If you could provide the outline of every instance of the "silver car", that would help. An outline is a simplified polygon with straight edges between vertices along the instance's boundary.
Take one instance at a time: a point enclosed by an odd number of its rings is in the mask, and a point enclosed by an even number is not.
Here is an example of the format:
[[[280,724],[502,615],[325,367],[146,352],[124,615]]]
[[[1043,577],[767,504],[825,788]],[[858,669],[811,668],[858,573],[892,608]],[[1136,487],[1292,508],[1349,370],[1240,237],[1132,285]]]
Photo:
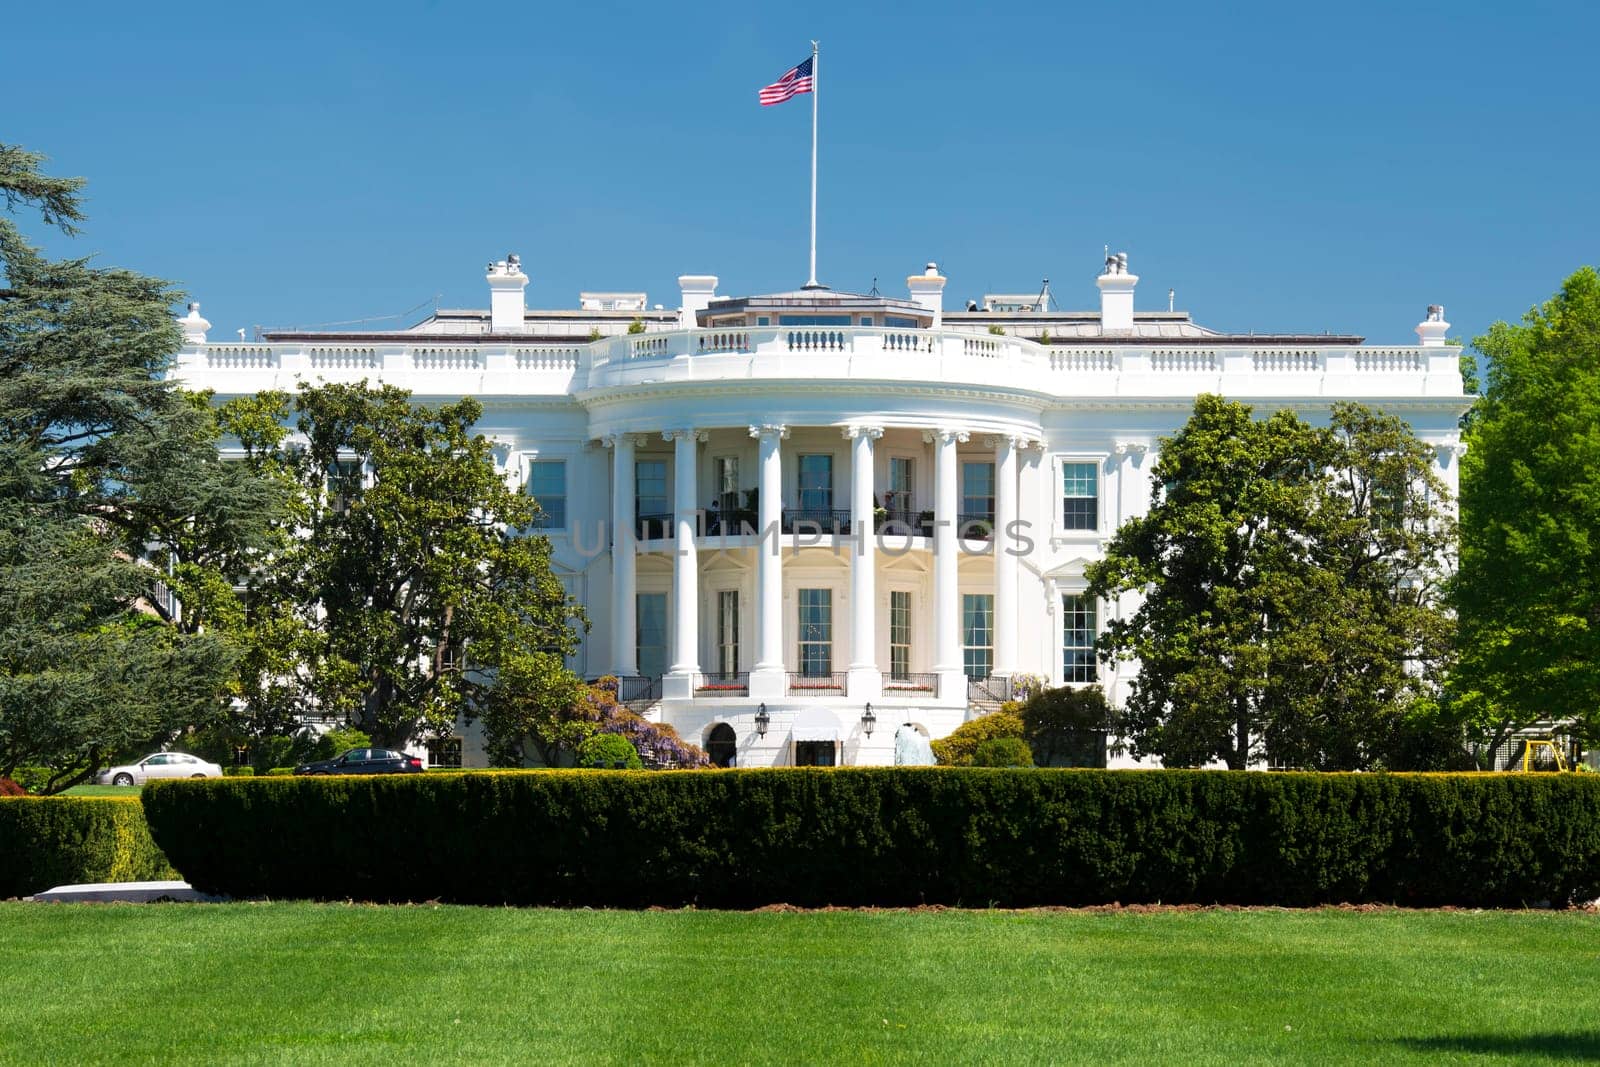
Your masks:
[[[109,768],[98,775],[96,781],[100,784],[129,786],[160,778],[191,778],[222,777],[222,769],[219,765],[204,761],[194,756],[177,752],[163,752],[149,755],[136,763]]]

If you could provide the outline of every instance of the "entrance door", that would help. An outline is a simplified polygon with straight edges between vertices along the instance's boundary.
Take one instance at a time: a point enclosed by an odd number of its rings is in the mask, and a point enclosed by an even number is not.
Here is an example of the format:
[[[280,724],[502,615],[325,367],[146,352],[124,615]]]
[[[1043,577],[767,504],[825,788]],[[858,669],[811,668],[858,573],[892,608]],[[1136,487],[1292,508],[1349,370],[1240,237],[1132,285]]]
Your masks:
[[[831,741],[796,741],[795,766],[836,766],[836,743]]]
[[[731,726],[725,723],[719,723],[712,728],[708,735],[705,748],[709,758],[715,766],[724,768],[734,766],[737,747],[736,735]]]

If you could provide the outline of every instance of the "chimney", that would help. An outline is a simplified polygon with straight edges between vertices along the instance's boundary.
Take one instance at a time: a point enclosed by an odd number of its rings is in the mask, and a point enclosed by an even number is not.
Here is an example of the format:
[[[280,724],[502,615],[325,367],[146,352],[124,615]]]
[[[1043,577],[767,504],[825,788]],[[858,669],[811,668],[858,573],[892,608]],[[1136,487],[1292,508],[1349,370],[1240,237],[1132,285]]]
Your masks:
[[[178,321],[183,334],[184,343],[191,345],[205,344],[207,339],[207,332],[211,324],[200,315],[200,303],[191,301],[187,306],[188,314]]]
[[[939,329],[942,325],[942,293],[947,279],[939,274],[936,263],[929,261],[923,274],[908,276],[907,283],[911,300],[932,312],[932,328]]]
[[[1101,292],[1101,334],[1130,333],[1134,327],[1134,291],[1139,277],[1128,272],[1128,258],[1126,253],[1107,254],[1104,272],[1097,278],[1096,283]]]
[[[1428,305],[1426,319],[1414,328],[1422,347],[1431,348],[1444,347],[1446,343],[1446,335],[1451,325],[1444,318],[1444,309],[1442,305]]]
[[[490,288],[490,332],[494,334],[522,334],[525,330],[525,311],[524,292],[529,280],[520,268],[520,257],[512,252],[504,260],[488,264],[486,279]]]
[[[715,291],[719,280],[716,276],[702,275],[683,275],[678,278],[682,299],[680,307],[680,329],[695,329],[698,325],[697,313],[706,309],[715,297]]]

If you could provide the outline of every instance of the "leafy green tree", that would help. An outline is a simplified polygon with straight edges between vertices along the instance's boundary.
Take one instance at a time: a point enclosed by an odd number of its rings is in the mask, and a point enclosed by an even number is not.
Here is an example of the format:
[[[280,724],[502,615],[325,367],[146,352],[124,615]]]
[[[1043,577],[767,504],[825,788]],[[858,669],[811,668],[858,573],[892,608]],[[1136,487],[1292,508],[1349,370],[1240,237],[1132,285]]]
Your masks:
[[[1027,741],[1016,737],[995,737],[981,742],[973,752],[971,765],[977,767],[1032,768],[1035,764],[1034,757]]]
[[[1087,568],[1090,594],[1107,600],[1137,594],[1137,605],[1107,623],[1100,645],[1106,658],[1139,658],[1141,667],[1124,709],[1124,724],[1135,755],[1156,755],[1169,765],[1195,765],[1215,760],[1240,770],[1258,759],[1324,769],[1374,767],[1392,758],[1413,702],[1437,693],[1452,625],[1438,598],[1452,534],[1443,487],[1431,471],[1431,453],[1400,420],[1351,404],[1335,405],[1330,428],[1313,428],[1287,410],[1256,420],[1249,406],[1203,395],[1186,425],[1162,447],[1149,511],[1119,528],[1103,560]]]
[[[1486,385],[1464,438],[1469,448],[1461,461],[1461,563],[1455,591],[1461,623],[1461,663],[1454,682],[1459,699],[1470,710],[1475,725],[1491,743],[1499,743],[1512,731],[1540,720],[1573,720],[1586,740],[1600,735],[1600,273],[1586,267],[1569,276],[1553,299],[1529,311],[1518,326],[1499,321],[1473,343],[1487,359]]]
[[[1114,725],[1112,711],[1100,686],[1066,687],[1038,692],[1021,705],[1020,714],[1024,729],[1023,734],[1032,756],[1042,766],[1104,767],[1106,736]]]
[[[325,714],[341,715],[385,746],[401,746],[416,736],[448,732],[460,718],[481,715],[500,698],[571,703],[579,684],[562,663],[575,648],[582,615],[551,571],[549,540],[531,533],[537,505],[496,470],[489,441],[471,430],[482,410],[473,398],[435,408],[415,405],[403,389],[360,385],[304,386],[293,399],[293,421],[301,439],[272,439],[272,409],[227,413],[236,420],[248,414],[259,426],[251,445],[263,461],[291,472],[299,491],[296,520],[302,528],[251,593],[256,626],[281,625],[282,642],[261,641],[260,677],[282,685],[286,699],[298,691]],[[506,694],[496,696],[496,681],[508,682]]]
[[[614,733],[598,733],[584,740],[577,748],[577,766],[588,768],[631,769],[642,769],[643,763],[637,750],[625,737]]]
[[[93,267],[87,259],[48,260],[26,241],[11,218],[0,216],[0,608],[0,775],[23,762],[51,767],[50,791],[83,781],[112,757],[168,739],[185,726],[203,725],[221,713],[233,652],[218,634],[183,632],[159,619],[151,605],[166,602],[161,572],[143,561],[151,529],[171,527],[204,505],[176,509],[169,479],[181,472],[195,501],[209,490],[203,475],[219,472],[214,445],[201,431],[207,416],[164,377],[181,339],[169,309],[179,296],[164,282],[125,269]],[[70,236],[78,231],[82,180],[54,178],[40,173],[41,156],[0,144],[0,189],[10,213],[26,205]],[[235,482],[232,488],[249,498],[250,486]]]

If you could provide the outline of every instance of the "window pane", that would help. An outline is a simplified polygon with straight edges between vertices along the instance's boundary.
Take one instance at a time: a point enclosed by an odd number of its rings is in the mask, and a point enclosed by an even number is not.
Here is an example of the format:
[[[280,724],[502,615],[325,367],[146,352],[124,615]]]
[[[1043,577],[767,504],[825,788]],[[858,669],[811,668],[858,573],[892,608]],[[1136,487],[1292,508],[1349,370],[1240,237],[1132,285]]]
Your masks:
[[[969,678],[988,678],[992,672],[993,617],[993,596],[988,594],[964,594],[962,608],[964,659],[965,672]]]
[[[831,674],[831,589],[800,589],[799,594],[799,670],[804,675]]]
[[[560,460],[534,461],[530,467],[528,490],[541,509],[541,514],[535,525],[542,528],[564,528],[566,524],[566,493],[565,462]]]
[[[665,516],[668,512],[667,481],[667,466],[665,460],[648,460],[636,462],[636,517]]]
[[[961,515],[964,519],[980,519],[992,522],[994,513],[994,464],[987,462],[968,462],[962,464],[962,492]]]
[[[652,677],[664,674],[667,661],[667,595],[663,593],[639,593],[636,600],[637,663],[640,675]]]
[[[738,593],[734,590],[726,590],[718,592],[718,629],[719,673],[732,675],[739,672],[739,644]]]
[[[1098,480],[1097,463],[1064,463],[1062,467],[1063,477],[1063,529],[1092,530],[1098,528]]]
[[[900,679],[906,678],[910,671],[911,633],[911,594],[907,591],[890,591],[890,632],[891,676]]]
[[[799,506],[804,511],[819,511],[832,509],[832,471],[833,455],[801,455],[799,463]]]
[[[1097,681],[1097,670],[1094,649],[1096,630],[1096,610],[1094,601],[1089,597],[1068,595],[1063,597],[1063,681],[1069,683],[1085,683]]]

